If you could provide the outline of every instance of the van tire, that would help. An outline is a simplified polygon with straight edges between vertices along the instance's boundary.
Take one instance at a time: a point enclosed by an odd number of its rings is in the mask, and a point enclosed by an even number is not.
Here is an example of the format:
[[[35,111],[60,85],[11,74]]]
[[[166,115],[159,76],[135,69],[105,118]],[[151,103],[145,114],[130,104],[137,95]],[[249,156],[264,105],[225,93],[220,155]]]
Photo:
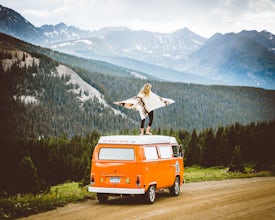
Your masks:
[[[173,186],[170,188],[170,194],[173,196],[178,196],[180,192],[180,180],[179,176],[176,176]]]
[[[153,204],[155,202],[156,194],[155,185],[150,185],[148,189],[145,194],[145,202],[148,204]]]
[[[97,197],[99,202],[101,203],[105,203],[108,199],[108,195],[101,193],[97,193]]]

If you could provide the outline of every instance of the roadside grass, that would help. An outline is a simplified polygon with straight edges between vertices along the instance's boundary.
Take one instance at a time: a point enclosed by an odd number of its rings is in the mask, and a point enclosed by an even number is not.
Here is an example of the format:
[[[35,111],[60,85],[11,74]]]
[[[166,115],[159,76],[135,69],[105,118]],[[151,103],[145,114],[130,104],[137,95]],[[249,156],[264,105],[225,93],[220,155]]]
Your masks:
[[[244,173],[236,172],[228,172],[229,168],[227,167],[215,167],[205,168],[198,166],[186,167],[184,171],[184,175],[185,183],[193,182],[208,181],[218,180],[231,179],[242,178],[261,177],[272,176],[272,173],[269,171],[265,171],[255,172],[252,166],[248,164],[245,168],[245,172]]]
[[[30,194],[25,194],[23,195],[19,194],[15,196],[6,198],[0,198],[0,219],[12,219],[22,217],[41,212],[53,209],[57,207],[63,206],[68,203],[73,202],[80,201],[91,198],[95,198],[95,195],[87,191],[87,186],[85,187],[80,186],[80,184],[76,182],[66,183],[60,185],[52,186],[48,192],[41,193],[36,195]]]
[[[86,186],[83,187],[80,183],[73,182],[71,183],[66,183],[55,186],[52,186],[48,192],[44,192],[36,195],[30,194],[25,194],[23,195],[19,194],[15,196],[6,198],[0,198],[0,219],[12,219],[27,216],[56,208],[57,207],[63,206],[68,203],[86,200],[87,199],[94,199],[96,194],[89,193]],[[186,167],[184,175],[185,181],[187,183],[191,182],[208,181],[228,179],[241,178],[259,177],[272,176],[272,173],[269,171],[262,171],[256,173],[251,165],[247,165],[245,168],[245,173],[232,172],[228,172],[228,168],[221,167],[217,167],[205,168],[198,166]]]

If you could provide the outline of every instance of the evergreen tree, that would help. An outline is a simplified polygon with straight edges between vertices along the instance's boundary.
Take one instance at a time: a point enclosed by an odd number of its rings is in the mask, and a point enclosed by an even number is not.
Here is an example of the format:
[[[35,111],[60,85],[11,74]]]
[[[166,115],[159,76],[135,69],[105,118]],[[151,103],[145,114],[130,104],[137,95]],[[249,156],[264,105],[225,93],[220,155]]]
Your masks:
[[[232,126],[226,128],[226,132],[230,147],[231,146],[236,146],[237,144],[238,135],[234,125],[230,125]]]
[[[34,164],[30,156],[24,156],[21,161],[20,163],[17,171],[19,183],[18,186],[21,189],[18,191],[26,193],[29,192],[36,193],[39,189],[39,182],[37,174],[37,169]]]
[[[242,158],[241,149],[242,148],[238,145],[237,145],[234,150],[232,157],[231,163],[229,167],[229,171],[232,172],[244,172],[244,166]]]
[[[198,165],[200,164],[201,154],[201,150],[200,148],[199,141],[196,130],[194,129],[192,133],[191,138],[189,144],[186,149],[185,155],[186,161],[186,166]]]
[[[216,147],[215,160],[216,165],[223,166],[228,166],[230,162],[232,155],[232,151],[230,145],[229,145],[227,136],[223,127],[219,127],[216,134],[216,139],[217,143]]]
[[[210,129],[206,131],[206,135],[204,139],[204,142],[202,156],[202,165],[206,167],[210,167],[215,165],[215,160],[216,146],[216,142],[212,128],[210,128]]]

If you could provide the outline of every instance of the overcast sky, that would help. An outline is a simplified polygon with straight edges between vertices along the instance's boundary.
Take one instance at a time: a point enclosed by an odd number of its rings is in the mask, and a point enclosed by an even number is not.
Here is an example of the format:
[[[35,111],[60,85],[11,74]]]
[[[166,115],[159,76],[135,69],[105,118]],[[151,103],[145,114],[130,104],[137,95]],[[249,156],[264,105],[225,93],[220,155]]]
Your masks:
[[[255,30],[259,31],[266,30],[275,34],[275,0],[48,0],[44,1],[36,0],[0,0],[0,4],[5,7],[11,8],[18,12],[35,26],[39,27],[44,24],[50,24],[54,25],[63,22],[67,25],[72,25],[85,30],[97,30],[104,27],[127,27],[134,30],[147,30],[157,32],[172,32],[182,28],[187,27],[192,31],[204,37],[209,37],[218,32],[223,33],[234,32],[238,32],[242,30]]]

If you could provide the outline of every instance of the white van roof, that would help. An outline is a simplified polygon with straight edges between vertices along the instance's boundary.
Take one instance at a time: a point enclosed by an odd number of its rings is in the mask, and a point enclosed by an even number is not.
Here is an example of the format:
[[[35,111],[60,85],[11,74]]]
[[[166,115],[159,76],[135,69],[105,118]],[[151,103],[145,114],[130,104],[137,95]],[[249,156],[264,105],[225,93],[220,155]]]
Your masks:
[[[98,142],[98,143],[103,144],[137,144],[141,145],[146,144],[171,144],[178,145],[177,141],[175,137],[159,135],[114,135],[112,136],[101,136]]]

